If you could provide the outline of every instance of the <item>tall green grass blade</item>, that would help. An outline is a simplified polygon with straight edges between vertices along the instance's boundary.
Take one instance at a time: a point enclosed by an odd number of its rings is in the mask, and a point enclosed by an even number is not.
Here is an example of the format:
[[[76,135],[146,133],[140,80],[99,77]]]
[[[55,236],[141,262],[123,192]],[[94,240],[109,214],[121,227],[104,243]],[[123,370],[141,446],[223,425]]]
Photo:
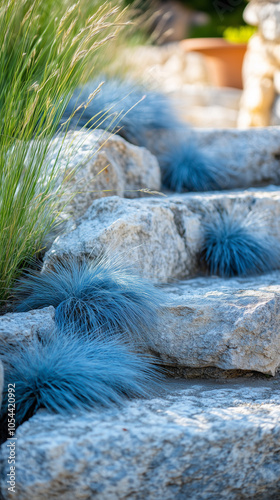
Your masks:
[[[40,249],[47,234],[55,223],[64,189],[63,182],[59,187],[57,183],[58,161],[50,168],[46,160],[50,152],[52,137],[57,128],[64,110],[74,89],[89,78],[93,71],[99,72],[106,59],[105,48],[118,33],[124,23],[122,11],[118,9],[115,2],[106,2],[81,0],[75,3],[71,0],[1,0],[0,5],[0,236],[0,306],[7,299],[11,288],[21,269]]]

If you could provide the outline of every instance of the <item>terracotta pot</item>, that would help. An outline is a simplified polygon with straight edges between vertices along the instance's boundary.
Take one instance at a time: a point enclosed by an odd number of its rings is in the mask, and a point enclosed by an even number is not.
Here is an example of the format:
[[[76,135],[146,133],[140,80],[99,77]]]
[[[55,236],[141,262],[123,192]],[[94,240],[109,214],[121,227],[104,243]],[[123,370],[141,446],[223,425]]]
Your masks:
[[[209,70],[210,79],[212,84],[219,87],[232,87],[242,89],[242,65],[247,46],[247,44],[233,44],[221,38],[199,38],[197,39],[189,39],[181,41],[181,45],[184,50],[188,52],[194,51],[203,54],[206,58],[207,65]]]

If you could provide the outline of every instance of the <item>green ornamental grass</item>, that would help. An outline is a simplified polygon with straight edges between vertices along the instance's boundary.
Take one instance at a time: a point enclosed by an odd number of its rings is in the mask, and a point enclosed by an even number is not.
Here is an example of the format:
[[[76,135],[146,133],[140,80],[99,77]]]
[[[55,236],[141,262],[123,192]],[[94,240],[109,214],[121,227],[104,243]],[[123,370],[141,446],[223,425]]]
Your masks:
[[[118,9],[117,3],[82,0],[76,3],[70,0],[0,0],[0,181],[0,306],[7,300],[12,286],[22,268],[42,247],[44,239],[56,221],[64,188],[63,183],[58,186],[57,182],[59,153],[51,169],[45,160],[51,149],[52,137],[57,128],[64,110],[75,88],[101,69],[106,61],[106,49],[117,35],[124,23],[123,18],[124,11]]]

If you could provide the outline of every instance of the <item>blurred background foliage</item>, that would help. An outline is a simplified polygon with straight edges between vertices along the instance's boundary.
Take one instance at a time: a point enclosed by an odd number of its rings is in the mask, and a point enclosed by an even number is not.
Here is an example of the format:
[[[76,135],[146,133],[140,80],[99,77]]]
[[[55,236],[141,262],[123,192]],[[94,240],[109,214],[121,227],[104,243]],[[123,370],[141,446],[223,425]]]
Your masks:
[[[170,8],[170,19],[176,15],[175,11],[181,6],[182,12],[189,13],[189,23],[186,21],[186,29],[183,38],[212,37],[223,37],[225,31],[228,27],[239,28],[246,25],[242,15],[247,4],[247,0],[173,0],[155,0],[151,1],[143,0],[123,0],[125,6],[130,6],[135,12],[134,19],[137,25],[137,35],[135,32],[135,39],[139,38],[146,42],[152,32],[156,31],[155,22],[155,12],[161,9],[165,12]],[[163,43],[160,36],[158,41],[153,35],[149,42]],[[245,32],[241,30],[240,42],[244,41]],[[235,32],[234,40],[238,41],[238,32]],[[158,23],[163,23],[162,16]]]

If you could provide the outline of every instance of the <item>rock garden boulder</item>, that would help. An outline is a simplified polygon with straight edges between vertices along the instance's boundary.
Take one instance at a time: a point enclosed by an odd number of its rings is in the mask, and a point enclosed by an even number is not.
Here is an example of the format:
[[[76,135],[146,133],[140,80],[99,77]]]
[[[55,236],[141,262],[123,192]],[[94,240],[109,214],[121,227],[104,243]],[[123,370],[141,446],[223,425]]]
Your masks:
[[[221,497],[230,500],[250,499],[259,500],[276,500],[280,487],[279,464],[280,429],[280,402],[279,381],[254,381],[243,379],[242,382],[224,381],[219,382],[201,381],[170,382],[161,388],[158,395],[149,400],[141,400],[127,403],[123,409],[104,410],[72,416],[67,419],[41,411],[16,431],[16,500],[47,500],[51,498],[60,500],[123,499],[140,500],[144,498],[169,500],[190,498],[194,500],[216,500]],[[15,498],[14,494],[7,490],[8,448],[5,442],[1,448],[1,489],[4,500]]]
[[[225,370],[237,370],[256,371],[271,375],[275,375],[280,363],[280,335],[279,331],[280,317],[280,272],[276,271],[272,273],[255,277],[223,279],[216,277],[197,278],[164,287],[170,303],[162,309],[162,321],[159,329],[154,332],[150,339],[150,345],[159,356],[164,365],[170,365],[173,369],[179,367],[184,368],[180,373],[185,376],[193,376],[197,368],[215,367]]]
[[[69,201],[69,195],[73,197],[65,210],[76,218],[83,215],[94,199],[114,195],[131,198],[143,196],[142,190],[160,190],[161,180],[160,170],[156,159],[148,150],[132,145],[117,135],[111,135],[102,130],[85,131],[81,130],[76,132],[69,132],[66,136],[60,135],[54,139],[48,159],[51,168],[54,164],[58,153],[61,148],[58,161],[59,173],[60,173],[59,182],[66,179],[65,190]]]
[[[161,158],[162,153],[170,143],[174,143],[175,138],[180,139],[187,144],[196,145],[197,149],[218,165],[221,171],[221,176],[226,172],[226,178],[223,182],[225,189],[245,188],[270,184],[280,184],[280,127],[276,127],[242,130],[218,128],[204,129],[197,128],[193,129],[185,127],[174,136],[174,131],[162,130],[149,131],[147,134],[147,147],[156,157]]]
[[[198,257],[203,239],[203,219],[218,210],[230,210],[234,208],[245,214],[252,210],[266,217],[266,229],[268,237],[272,236],[280,240],[280,189],[273,187],[263,189],[255,189],[244,191],[221,192],[175,195],[168,198],[162,197],[151,197],[139,200],[128,200],[115,197],[97,200],[93,203],[84,216],[75,222],[68,232],[57,237],[45,258],[45,266],[51,265],[52,259],[66,258],[69,253],[78,258],[94,258],[103,252],[122,254],[128,263],[130,263],[146,277],[158,282],[165,282],[171,279],[195,275],[201,267]]]
[[[272,127],[268,129],[264,128],[245,130],[228,129],[220,130],[196,130],[195,135],[198,147],[203,151],[212,155],[220,162],[225,165],[229,174],[228,185],[229,188],[249,187],[267,184],[280,184],[280,127]]]
[[[0,317],[0,340],[1,344],[12,345],[22,342],[31,341],[34,336],[38,336],[42,337],[46,334],[53,330],[55,324],[54,320],[55,314],[55,309],[51,306],[38,310],[34,310],[24,313],[8,313]]]
[[[225,279],[217,277],[200,277],[163,286],[164,296],[157,328],[143,333],[145,340],[144,346],[159,358],[161,364],[167,367],[173,375],[178,373],[185,377],[192,377],[214,369],[214,374],[226,377],[235,372],[249,371],[260,372],[269,375],[275,375],[280,363],[280,336],[279,332],[280,312],[280,272],[276,271],[269,274],[254,277]],[[42,337],[50,335],[54,328],[54,307],[22,313],[6,314],[0,318],[0,338],[2,343],[11,345],[30,341],[36,336]]]

